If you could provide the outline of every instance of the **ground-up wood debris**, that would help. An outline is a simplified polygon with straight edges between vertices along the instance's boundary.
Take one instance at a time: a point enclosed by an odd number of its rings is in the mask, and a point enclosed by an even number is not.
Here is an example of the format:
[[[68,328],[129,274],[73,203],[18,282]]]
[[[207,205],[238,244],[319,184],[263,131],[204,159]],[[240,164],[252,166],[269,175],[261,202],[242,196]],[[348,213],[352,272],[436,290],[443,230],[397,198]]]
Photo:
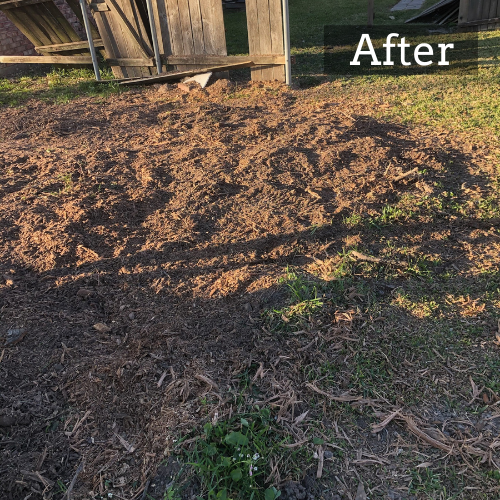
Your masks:
[[[101,99],[83,98],[61,105],[32,101],[22,108],[0,108],[0,312],[0,495],[2,499],[53,498],[144,498],[145,488],[151,493],[159,464],[194,445],[204,423],[228,419],[246,407],[270,407],[284,440],[282,448],[302,465],[287,470],[285,462],[271,460],[269,483],[299,481],[314,499],[430,498],[443,487],[460,489],[460,498],[497,498],[500,439],[498,360],[499,221],[485,211],[496,204],[492,181],[499,175],[489,149],[468,139],[377,120],[368,103],[338,101],[323,88],[304,92],[272,84],[233,84],[221,80],[206,89],[187,94],[175,89],[160,94],[154,87]],[[20,341],[9,344],[9,332],[23,330]],[[192,437],[177,447],[180,436]]]

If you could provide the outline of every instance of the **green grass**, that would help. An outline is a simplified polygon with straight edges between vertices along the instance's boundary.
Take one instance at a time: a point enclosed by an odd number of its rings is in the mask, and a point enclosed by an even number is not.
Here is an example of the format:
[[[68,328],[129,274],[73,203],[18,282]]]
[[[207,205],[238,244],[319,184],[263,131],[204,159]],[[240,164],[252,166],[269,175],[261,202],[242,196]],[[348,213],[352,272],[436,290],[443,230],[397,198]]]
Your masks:
[[[0,79],[0,106],[19,106],[31,99],[35,99],[62,104],[69,102],[77,97],[86,96],[105,98],[110,95],[122,91],[118,84],[112,82],[108,83],[96,83],[92,70],[82,69],[60,69],[52,71],[46,75],[23,76],[17,79]],[[109,70],[103,69],[102,74],[103,79],[111,79],[112,75]]]

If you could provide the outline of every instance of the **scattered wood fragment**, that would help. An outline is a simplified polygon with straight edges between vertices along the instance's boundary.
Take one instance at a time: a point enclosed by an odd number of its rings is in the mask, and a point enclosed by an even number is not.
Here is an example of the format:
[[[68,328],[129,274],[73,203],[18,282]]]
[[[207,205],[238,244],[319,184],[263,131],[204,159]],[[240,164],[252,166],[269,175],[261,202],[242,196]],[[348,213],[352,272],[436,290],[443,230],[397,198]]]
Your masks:
[[[307,411],[303,413],[297,417],[296,418],[294,422],[294,425],[298,425],[300,423],[305,419],[309,412],[309,410],[307,410]]]
[[[385,418],[381,423],[377,424],[372,424],[372,433],[378,433],[382,431],[391,421],[399,415],[400,415],[400,410],[397,410]]]
[[[400,266],[405,266],[405,263],[397,260],[387,259],[383,259],[378,257],[367,255],[357,251],[351,251],[349,255],[357,260],[382,264],[388,264]]]
[[[195,377],[197,379],[203,382],[204,382],[212,387],[218,392],[220,391],[219,387],[213,380],[206,376],[201,374],[196,374]]]
[[[398,182],[412,175],[417,174],[418,174],[418,167],[415,167],[415,168],[396,177],[391,181],[396,182]]]
[[[419,437],[426,442],[436,448],[440,449],[444,451],[448,454],[455,454],[453,446],[449,446],[431,437],[420,429],[418,428],[416,424],[411,417],[405,416],[402,415],[403,419],[406,423],[410,431],[418,437]]]
[[[166,370],[161,376],[157,383],[157,387],[160,388],[167,374]]]
[[[105,324],[103,323],[97,323],[92,327],[100,333],[107,333],[111,331],[111,328]]]
[[[376,257],[367,255],[357,251],[351,251],[350,255],[354,257],[358,260],[377,263],[386,263],[387,261],[381,258]]]
[[[318,479],[322,477],[322,475],[324,464],[324,450],[323,446],[319,446],[318,449],[318,465],[317,472],[316,476]]]
[[[307,439],[291,444],[281,444],[281,447],[289,449],[291,449],[302,446],[308,442],[308,439]]]
[[[132,453],[137,449],[126,440],[121,436],[115,432],[114,435],[118,438],[120,442],[127,451],[128,453]]]
[[[339,396],[335,396],[324,391],[323,391],[311,383],[306,383],[305,386],[317,393],[327,397],[332,400],[338,402],[348,402],[359,401],[363,399],[362,396],[356,396],[346,393]]]
[[[68,432],[65,432],[65,434],[69,437],[70,437],[75,434],[78,429],[81,425],[88,417],[91,413],[91,410],[88,410],[80,420],[78,420],[74,427],[72,431]]]
[[[68,487],[63,497],[62,496],[62,500],[71,500],[71,494],[77,479],[79,475],[82,471],[84,467],[85,462],[86,461],[82,460],[73,477],[71,482]]]

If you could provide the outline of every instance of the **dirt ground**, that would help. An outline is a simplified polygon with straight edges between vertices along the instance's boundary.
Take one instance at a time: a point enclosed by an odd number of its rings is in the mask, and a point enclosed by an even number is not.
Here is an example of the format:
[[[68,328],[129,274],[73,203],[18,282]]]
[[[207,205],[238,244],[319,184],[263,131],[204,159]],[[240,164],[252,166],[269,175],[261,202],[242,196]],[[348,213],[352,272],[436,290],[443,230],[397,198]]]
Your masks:
[[[380,229],[363,230],[349,221],[355,213],[376,222],[384,207],[404,199],[422,199],[466,187],[473,193],[488,193],[495,168],[489,160],[492,151],[462,137],[383,122],[364,103],[335,101],[320,89],[306,92],[275,85],[237,85],[220,80],[206,90],[186,95],[175,89],[146,88],[99,100],[82,98],[62,106],[34,101],[21,108],[0,108],[0,308],[0,488],[2,499],[61,498],[69,486],[71,498],[146,498],[145,487],[152,496],[158,467],[175,452],[176,441],[209,420],[224,418],[238,409],[234,398],[245,375],[249,381],[249,404],[272,404],[291,443],[306,443],[310,426],[346,451],[339,456],[328,453],[322,480],[316,478],[316,446],[304,445],[311,458],[300,474],[275,470],[273,482],[298,481],[283,488],[283,498],[355,499],[359,480],[365,481],[369,498],[429,498],[407,488],[411,472],[403,457],[408,449],[418,464],[439,461],[442,467],[456,467],[469,498],[498,498],[499,482],[489,473],[497,469],[500,423],[495,388],[487,390],[470,369],[473,364],[489,380],[498,376],[480,369],[485,354],[498,356],[496,315],[469,299],[463,319],[479,329],[462,363],[439,352],[431,375],[411,354],[411,344],[378,353],[376,366],[388,359],[400,383],[400,395],[415,382],[422,404],[373,390],[354,384],[353,359],[360,352],[375,354],[393,332],[410,330],[415,337],[424,320],[418,309],[391,317],[374,313],[357,287],[330,292],[321,311],[293,327],[286,314],[270,313],[290,306],[288,287],[279,281],[294,268],[328,285],[347,248],[357,249],[349,261],[355,283],[361,266],[392,265],[391,280],[378,274],[359,278],[383,303],[411,279],[381,242]],[[432,273],[462,272],[463,283],[475,283],[473,268],[479,257],[486,273],[499,268],[499,220],[457,215],[452,217],[420,218],[393,225],[383,237],[436,261]],[[409,421],[397,414],[378,434],[369,426],[403,408],[417,420]],[[445,411],[439,383],[463,403]],[[338,366],[328,387],[320,368],[329,363]],[[479,412],[466,405],[478,397],[488,408]],[[295,423],[297,416],[309,410],[307,428]],[[432,289],[423,277],[411,276],[422,287]],[[492,290],[491,304],[498,304],[498,291]],[[276,330],[276,316],[285,326]]]

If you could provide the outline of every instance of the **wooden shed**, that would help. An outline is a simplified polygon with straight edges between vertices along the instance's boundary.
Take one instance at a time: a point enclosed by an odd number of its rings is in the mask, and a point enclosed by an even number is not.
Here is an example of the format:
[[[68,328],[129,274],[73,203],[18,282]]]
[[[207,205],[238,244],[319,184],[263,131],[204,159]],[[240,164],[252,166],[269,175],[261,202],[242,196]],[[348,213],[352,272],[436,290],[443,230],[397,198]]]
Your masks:
[[[433,23],[443,25],[451,23],[458,23],[458,26],[461,31],[479,31],[500,29],[500,0],[440,0],[440,1],[421,12],[405,22],[410,23]]]
[[[500,29],[500,0],[460,0],[460,7],[458,23],[460,28],[465,29],[482,31],[487,30]]]
[[[46,57],[28,56],[0,56],[0,62],[17,63],[92,64],[91,54],[95,48],[111,67],[116,78],[143,78],[165,72],[167,66],[172,65],[178,70],[245,64],[252,66],[252,80],[286,80],[285,68],[289,59],[287,27],[288,23],[288,0],[245,0],[250,56],[227,56],[222,0],[65,0],[82,24],[86,24],[92,43],[80,37],[51,0],[0,0],[0,9],[35,46],[37,52]],[[88,22],[88,10],[91,14],[92,22]]]

